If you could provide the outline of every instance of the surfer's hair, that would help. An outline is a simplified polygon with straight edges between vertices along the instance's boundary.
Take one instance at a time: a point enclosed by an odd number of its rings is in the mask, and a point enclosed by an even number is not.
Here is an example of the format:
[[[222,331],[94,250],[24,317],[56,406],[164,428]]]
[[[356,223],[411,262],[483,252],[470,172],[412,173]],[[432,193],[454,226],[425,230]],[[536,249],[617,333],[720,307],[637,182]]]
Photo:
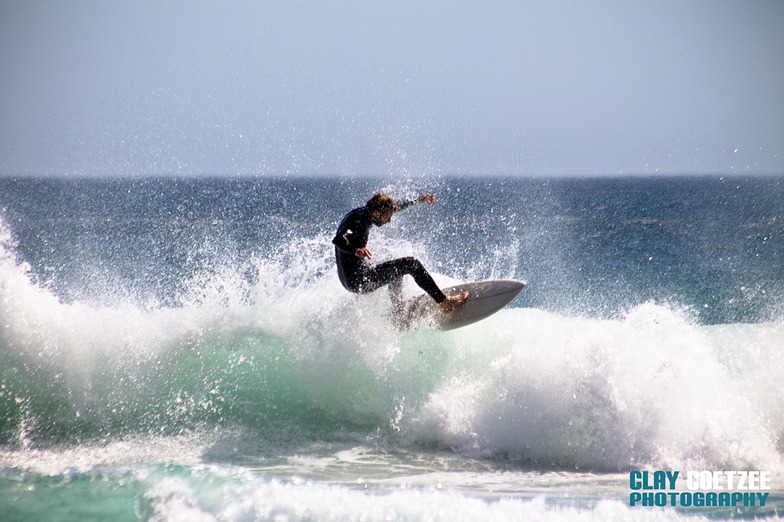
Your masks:
[[[389,195],[382,193],[376,193],[367,201],[366,206],[370,211],[377,211],[383,214],[387,213],[388,211],[395,210],[396,206],[395,200]]]

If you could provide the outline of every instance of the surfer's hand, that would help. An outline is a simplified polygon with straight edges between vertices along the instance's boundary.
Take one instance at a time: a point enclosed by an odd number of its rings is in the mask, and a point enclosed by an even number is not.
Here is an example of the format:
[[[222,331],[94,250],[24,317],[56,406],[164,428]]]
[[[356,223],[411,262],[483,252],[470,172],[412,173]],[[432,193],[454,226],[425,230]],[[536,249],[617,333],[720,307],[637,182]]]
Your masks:
[[[360,259],[368,258],[368,259],[372,257],[372,255],[370,251],[366,248],[357,248],[354,255]]]
[[[436,203],[437,201],[433,194],[429,193],[426,193],[419,196],[416,201],[419,203],[427,202],[431,205]]]

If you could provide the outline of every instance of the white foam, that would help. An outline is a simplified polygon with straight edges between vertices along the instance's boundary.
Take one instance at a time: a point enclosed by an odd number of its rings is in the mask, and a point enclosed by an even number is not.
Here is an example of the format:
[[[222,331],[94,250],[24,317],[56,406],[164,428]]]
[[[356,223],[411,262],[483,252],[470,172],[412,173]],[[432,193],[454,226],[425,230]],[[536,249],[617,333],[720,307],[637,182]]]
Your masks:
[[[534,310],[509,310],[474,327],[452,334],[457,357],[470,361],[460,372],[444,379],[429,397],[410,426],[417,439],[440,442],[464,451],[482,455],[507,454],[514,458],[570,467],[594,469],[627,469],[644,465],[677,470],[679,466],[705,466],[709,469],[779,469],[782,463],[775,442],[784,429],[778,407],[780,401],[770,382],[782,382],[781,365],[768,366],[764,357],[754,368],[745,368],[742,374],[730,372],[722,362],[715,334],[710,328],[693,325],[672,310],[649,303],[632,310],[625,318],[613,321],[566,317]],[[780,324],[750,326],[774,345],[763,348],[771,356],[784,349]],[[743,346],[734,345],[724,350],[742,351]],[[768,380],[758,383],[760,371]]]
[[[562,506],[547,503],[542,496],[531,500],[510,498],[492,501],[469,497],[453,491],[435,486],[428,488],[403,488],[385,492],[360,490],[303,481],[288,482],[252,480],[230,480],[216,483],[205,477],[194,477],[198,480],[176,477],[159,480],[149,486],[145,494],[153,509],[153,519],[160,520],[342,520],[400,520],[467,521],[490,520],[498,521],[539,520],[543,521],[680,520],[684,517],[669,509],[632,509],[619,501],[605,500],[597,501],[594,505]],[[690,515],[689,520],[701,519]],[[209,470],[213,474],[219,470]]]
[[[141,467],[163,464],[186,465],[193,466],[201,463],[204,447],[214,442],[216,438],[214,434],[197,433],[188,433],[176,436],[127,436],[123,438],[105,441],[99,441],[78,445],[67,445],[43,448],[28,448],[21,450],[6,448],[0,448],[0,468],[28,471],[47,476],[59,476],[75,472],[86,473],[102,469],[116,470],[137,469]]]

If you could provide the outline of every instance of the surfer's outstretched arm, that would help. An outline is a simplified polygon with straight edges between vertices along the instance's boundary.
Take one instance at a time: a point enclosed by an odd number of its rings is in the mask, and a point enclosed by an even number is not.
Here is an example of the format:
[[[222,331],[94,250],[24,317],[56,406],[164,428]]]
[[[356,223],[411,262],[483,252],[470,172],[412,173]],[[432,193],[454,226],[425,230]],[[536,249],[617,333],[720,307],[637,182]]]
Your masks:
[[[433,194],[429,193],[425,193],[414,199],[406,199],[396,200],[395,205],[395,212],[405,209],[418,203],[427,203],[431,205],[435,204],[437,201]]]

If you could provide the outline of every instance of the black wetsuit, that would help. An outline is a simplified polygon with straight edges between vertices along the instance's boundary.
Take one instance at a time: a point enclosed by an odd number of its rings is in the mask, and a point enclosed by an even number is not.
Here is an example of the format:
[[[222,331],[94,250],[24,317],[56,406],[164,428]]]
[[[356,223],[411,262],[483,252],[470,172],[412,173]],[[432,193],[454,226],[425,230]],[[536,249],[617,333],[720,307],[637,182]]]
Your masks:
[[[366,247],[373,222],[367,207],[360,207],[349,212],[341,221],[334,239],[335,251],[339,278],[344,287],[351,292],[360,293],[371,292],[385,285],[390,285],[390,294],[395,304],[400,304],[402,300],[401,278],[407,274],[412,276],[418,285],[439,303],[447,298],[418,259],[407,257],[385,262],[374,266],[354,255],[357,249]],[[396,210],[401,210],[414,204],[414,201],[404,200],[396,203]]]

